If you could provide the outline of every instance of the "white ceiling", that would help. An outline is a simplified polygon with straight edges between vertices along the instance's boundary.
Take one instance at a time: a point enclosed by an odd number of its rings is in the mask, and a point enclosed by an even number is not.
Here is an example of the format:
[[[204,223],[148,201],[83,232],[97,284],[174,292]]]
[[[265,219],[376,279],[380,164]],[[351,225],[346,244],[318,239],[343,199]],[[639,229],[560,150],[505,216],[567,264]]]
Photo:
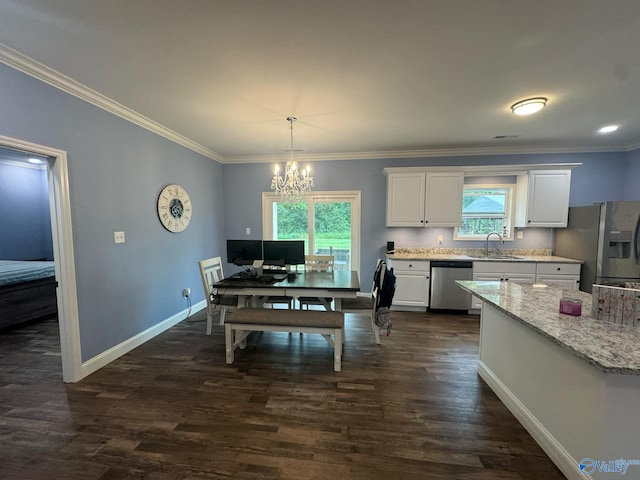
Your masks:
[[[64,75],[203,147],[204,151],[222,162],[261,161],[284,155],[289,146],[288,114],[299,117],[294,129],[294,147],[305,150],[300,158],[363,158],[488,153],[629,150],[640,146],[640,0],[625,0],[105,0],[0,0],[0,44]],[[514,101],[533,96],[548,96],[548,107],[532,117],[516,117],[508,109]],[[599,127],[618,123],[619,131],[607,136],[595,133]]]

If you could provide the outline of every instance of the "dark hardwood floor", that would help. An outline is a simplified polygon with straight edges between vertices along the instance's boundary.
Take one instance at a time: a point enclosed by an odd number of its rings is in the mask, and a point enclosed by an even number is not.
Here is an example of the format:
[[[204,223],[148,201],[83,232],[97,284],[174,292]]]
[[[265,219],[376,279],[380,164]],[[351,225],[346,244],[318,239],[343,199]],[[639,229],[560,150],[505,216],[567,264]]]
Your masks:
[[[60,351],[56,320],[46,321],[0,335],[0,479],[145,479],[149,480],[200,479],[385,479],[482,479],[553,480],[565,478],[477,374],[479,318],[438,314],[392,312],[393,333],[376,346],[365,318],[347,314],[346,342],[341,373],[332,372],[332,350],[321,336],[275,333],[252,334],[247,350],[237,352],[235,364],[225,365],[223,327],[215,326],[212,337],[206,337],[202,311],[76,384],[62,384]]]

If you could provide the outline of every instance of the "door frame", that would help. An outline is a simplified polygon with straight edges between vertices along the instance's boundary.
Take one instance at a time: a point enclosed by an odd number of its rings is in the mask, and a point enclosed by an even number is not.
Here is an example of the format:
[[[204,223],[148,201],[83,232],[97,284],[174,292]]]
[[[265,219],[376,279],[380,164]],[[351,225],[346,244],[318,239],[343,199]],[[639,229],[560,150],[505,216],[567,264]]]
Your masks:
[[[47,167],[48,189],[54,258],[55,276],[58,283],[56,291],[63,378],[63,382],[76,382],[82,378],[82,366],[78,308],[72,221],[67,156],[65,151],[0,135],[0,146],[7,147],[48,157]]]

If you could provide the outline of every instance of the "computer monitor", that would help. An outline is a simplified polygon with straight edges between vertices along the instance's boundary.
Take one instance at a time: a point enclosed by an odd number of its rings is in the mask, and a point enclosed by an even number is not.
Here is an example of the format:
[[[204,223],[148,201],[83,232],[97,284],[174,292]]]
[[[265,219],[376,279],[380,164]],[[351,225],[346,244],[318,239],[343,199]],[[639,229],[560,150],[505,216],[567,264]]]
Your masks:
[[[263,240],[264,265],[280,266],[305,264],[304,240]]]
[[[263,260],[262,244],[262,240],[248,240],[227,240],[227,262],[235,265],[242,266],[252,265],[255,260]]]

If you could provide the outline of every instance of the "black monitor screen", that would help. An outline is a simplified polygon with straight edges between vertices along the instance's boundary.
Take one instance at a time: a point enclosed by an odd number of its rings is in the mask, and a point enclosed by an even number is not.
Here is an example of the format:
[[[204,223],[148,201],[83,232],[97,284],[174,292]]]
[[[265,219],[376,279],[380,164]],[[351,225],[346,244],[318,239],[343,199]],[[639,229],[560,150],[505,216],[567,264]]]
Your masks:
[[[254,260],[262,260],[263,256],[262,251],[262,240],[227,240],[227,261],[230,263],[241,266],[253,264]]]
[[[272,265],[279,266],[305,264],[304,240],[263,240],[264,262],[265,265]]]

